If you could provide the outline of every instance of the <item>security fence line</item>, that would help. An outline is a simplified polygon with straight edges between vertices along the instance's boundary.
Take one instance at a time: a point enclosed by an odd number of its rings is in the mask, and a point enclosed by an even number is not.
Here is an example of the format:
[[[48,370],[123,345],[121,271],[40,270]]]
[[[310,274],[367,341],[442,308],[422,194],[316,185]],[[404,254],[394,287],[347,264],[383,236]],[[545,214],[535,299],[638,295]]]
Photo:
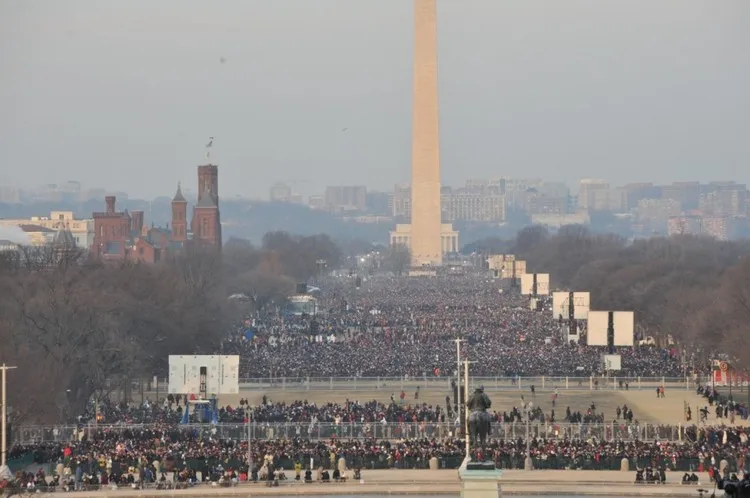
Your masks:
[[[564,390],[628,390],[655,389],[662,386],[666,389],[695,390],[700,383],[692,377],[653,377],[543,376],[536,377],[504,376],[491,377],[481,376],[470,376],[471,385],[482,385],[489,390],[529,390],[533,386],[535,390],[545,391]],[[351,390],[355,389],[386,390],[414,388],[418,386],[422,389],[450,389],[452,377],[425,376],[377,377],[289,377],[240,379],[239,384],[240,391],[274,390]]]
[[[332,438],[390,440],[432,438],[440,439],[456,437],[460,430],[456,423],[412,422],[408,423],[392,422],[374,422],[370,423],[352,422],[335,423],[285,422],[253,422],[249,424],[230,423],[208,424],[188,424],[176,426],[179,430],[190,431],[193,436],[210,436],[216,438],[244,441],[250,436],[253,440],[297,439],[310,440],[328,440]],[[506,440],[522,438],[528,436],[549,439],[595,439],[599,441],[677,441],[692,440],[695,436],[694,426],[649,424],[645,423],[632,424],[612,422],[608,423],[546,423],[531,421],[527,427],[525,423],[493,423],[491,437]],[[11,435],[13,444],[58,443],[76,442],[86,436],[90,439],[102,434],[122,434],[130,437],[146,430],[164,430],[164,424],[92,425],[82,426],[22,426],[13,429]]]
[[[589,453],[573,457],[552,455],[540,456],[532,455],[533,467],[539,470],[621,470],[622,457],[604,456],[595,457]],[[407,455],[397,459],[386,453],[357,455],[342,453],[348,469],[362,469],[362,477],[367,478],[366,470],[385,469],[430,469],[430,457]],[[676,472],[699,472],[712,466],[711,458],[658,456],[653,457],[643,456],[628,458],[630,469],[650,467],[657,468],[661,467]],[[277,466],[286,470],[286,477],[290,480],[294,478],[294,464],[300,462],[306,468],[311,460],[314,468],[335,468],[329,457],[313,452],[302,452],[281,457],[274,460]],[[176,470],[191,469],[202,473],[219,464],[226,468],[246,470],[247,463],[246,459],[191,459],[177,462]],[[509,454],[487,455],[500,469],[517,470],[524,469],[525,450],[517,450]],[[465,458],[460,451],[436,456],[439,468],[448,469],[458,469]],[[750,461],[740,460],[727,455],[728,471],[737,473],[750,471]],[[168,489],[172,487],[164,483],[142,483],[137,486],[141,489]],[[103,486],[82,484],[82,491],[111,490],[111,486]],[[127,472],[127,462],[113,462],[112,470],[118,472]],[[50,463],[42,465],[47,474],[51,474],[55,466]],[[93,465],[89,469],[85,461],[82,466],[87,474],[97,470]],[[56,489],[42,487],[40,491],[52,491]],[[240,481],[239,486],[252,486]],[[198,485],[211,485],[207,481]],[[178,483],[175,487],[188,487]],[[387,486],[389,481],[382,481],[383,485]]]
[[[660,377],[626,376],[537,376],[533,377],[515,376],[470,376],[471,386],[484,385],[486,389],[497,391],[528,390],[533,386],[538,391],[568,390],[573,391],[592,390],[631,390],[654,389],[662,386],[667,390],[695,390],[699,385],[711,385],[711,378],[703,379],[694,376],[680,377]],[[245,378],[239,379],[239,392],[251,391],[287,390],[292,391],[328,391],[361,389],[366,390],[406,390],[419,388],[426,390],[450,390],[453,377],[428,375],[416,376],[405,375],[389,377],[291,377]],[[160,397],[169,394],[168,379],[132,379],[131,386],[134,396],[139,392],[160,393]],[[737,382],[732,386],[740,390],[747,389],[747,383]]]

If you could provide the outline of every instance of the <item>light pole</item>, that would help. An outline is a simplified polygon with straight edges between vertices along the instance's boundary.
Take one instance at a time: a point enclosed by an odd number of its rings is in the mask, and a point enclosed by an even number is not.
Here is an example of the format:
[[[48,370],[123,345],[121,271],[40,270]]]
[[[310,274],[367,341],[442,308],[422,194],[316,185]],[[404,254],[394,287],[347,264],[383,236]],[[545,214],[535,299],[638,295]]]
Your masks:
[[[460,397],[461,381],[461,362],[460,345],[463,340],[457,337],[454,341],[456,343],[457,359],[456,379],[457,393],[457,400],[458,420],[461,421],[462,405]],[[465,391],[465,397],[467,394]]]
[[[524,413],[526,421],[526,455],[524,463],[524,470],[529,471],[533,470],[533,464],[532,460],[530,456],[530,415],[528,407],[528,404],[524,403]]]
[[[254,466],[252,450],[252,425],[249,408],[248,406],[247,418],[248,422],[247,421],[248,428],[247,432],[248,450],[248,482],[252,479],[251,474],[252,476],[253,466]]]
[[[1,397],[2,407],[0,415],[2,418],[1,426],[2,430],[2,440],[0,448],[0,469],[5,469],[6,464],[7,446],[7,370],[18,368],[14,366],[7,366],[4,362],[0,368],[2,371],[2,392]]]
[[[316,283],[320,284],[319,283],[319,280],[323,271],[327,264],[327,261],[324,259],[317,259],[316,262],[317,267],[318,271],[316,279]]]
[[[465,407],[464,412],[464,416],[465,446],[465,462],[471,461],[470,450],[469,418],[469,412],[468,407]],[[465,395],[468,399],[469,385],[469,365],[476,362],[472,361],[466,360],[463,362],[464,366],[464,385]]]
[[[469,412],[467,407],[464,411],[464,421],[465,443],[465,450],[466,458],[470,460],[470,452],[469,429]],[[470,363],[467,359],[464,363],[464,387],[465,397],[468,397],[469,383],[469,363]]]

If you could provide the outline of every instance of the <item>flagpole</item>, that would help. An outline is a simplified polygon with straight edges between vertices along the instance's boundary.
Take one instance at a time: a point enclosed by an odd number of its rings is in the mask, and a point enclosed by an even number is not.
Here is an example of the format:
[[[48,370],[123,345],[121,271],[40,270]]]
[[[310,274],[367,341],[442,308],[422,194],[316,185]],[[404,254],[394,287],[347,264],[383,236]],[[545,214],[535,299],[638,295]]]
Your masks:
[[[210,150],[209,150],[213,145],[214,137],[209,137],[209,141],[206,146],[206,160],[209,165],[210,163]]]

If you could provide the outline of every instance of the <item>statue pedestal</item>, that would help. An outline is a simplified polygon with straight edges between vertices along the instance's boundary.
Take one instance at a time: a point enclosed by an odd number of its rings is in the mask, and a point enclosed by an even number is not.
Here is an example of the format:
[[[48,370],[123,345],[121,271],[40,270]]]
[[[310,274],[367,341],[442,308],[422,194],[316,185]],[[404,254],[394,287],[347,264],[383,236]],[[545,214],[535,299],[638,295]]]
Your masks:
[[[495,468],[494,462],[475,462],[471,461],[467,458],[463,463],[459,469],[459,476],[461,480],[461,498],[498,498],[502,496],[501,486],[499,482],[502,475],[502,471]]]

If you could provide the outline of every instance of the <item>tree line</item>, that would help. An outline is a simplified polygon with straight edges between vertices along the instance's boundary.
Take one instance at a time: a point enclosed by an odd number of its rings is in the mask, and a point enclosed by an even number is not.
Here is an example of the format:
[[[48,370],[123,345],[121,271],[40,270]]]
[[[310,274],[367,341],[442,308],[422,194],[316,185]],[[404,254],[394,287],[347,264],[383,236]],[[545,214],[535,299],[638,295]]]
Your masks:
[[[220,349],[222,340],[244,315],[278,307],[295,289],[296,282],[305,282],[322,272],[351,265],[350,255],[375,250],[384,251],[383,269],[399,274],[409,266],[408,250],[402,247],[386,248],[355,241],[337,245],[327,234],[302,237],[282,232],[269,232],[258,246],[241,239],[229,239],[221,254],[192,247],[171,255],[154,265],[128,263],[102,264],[89,260],[83,251],[61,251],[51,247],[25,247],[16,252],[0,252],[0,361],[19,367],[9,373],[9,398],[15,421],[56,423],[81,413],[92,396],[103,396],[127,386],[132,378],[166,375],[168,354],[212,354]],[[669,335],[705,360],[716,351],[724,352],[745,365],[750,357],[750,336],[746,329],[750,316],[750,242],[722,242],[707,238],[687,236],[629,241],[618,236],[593,234],[581,226],[568,226],[553,234],[540,227],[529,227],[519,232],[514,240],[486,239],[468,248],[489,253],[512,253],[527,261],[528,271],[550,274],[553,288],[591,292],[593,309],[633,310],[645,333],[663,340]],[[227,298],[235,293],[249,297],[239,302]]]
[[[631,241],[616,235],[595,234],[580,226],[565,226],[554,234],[542,227],[532,226],[521,230],[513,241],[486,240],[475,245],[478,249],[504,251],[527,261],[527,272],[550,273],[551,288],[591,292],[591,309],[635,311],[636,321],[646,334],[665,341],[671,335],[677,343],[685,346],[688,354],[702,354],[702,362],[716,352],[726,353],[738,366],[747,367],[750,360],[750,335],[747,328],[750,321],[750,241],[719,241],[712,238],[686,235],[643,239]]]
[[[324,260],[330,269],[340,264],[341,252],[327,235],[297,237],[281,232],[266,234],[260,247],[241,240],[229,240],[222,253],[196,248],[186,248],[153,265],[123,262],[103,264],[90,260],[84,251],[59,249],[52,247],[27,247],[0,253],[0,361],[19,367],[9,373],[9,403],[12,407],[12,418],[27,423],[58,423],[82,413],[90,399],[127,389],[131,379],[166,375],[169,354],[213,354],[220,350],[222,340],[243,316],[256,312],[273,303],[280,304],[295,290],[295,282],[303,282],[320,270],[319,260]],[[227,298],[236,292],[251,297],[250,302],[238,302]]]

